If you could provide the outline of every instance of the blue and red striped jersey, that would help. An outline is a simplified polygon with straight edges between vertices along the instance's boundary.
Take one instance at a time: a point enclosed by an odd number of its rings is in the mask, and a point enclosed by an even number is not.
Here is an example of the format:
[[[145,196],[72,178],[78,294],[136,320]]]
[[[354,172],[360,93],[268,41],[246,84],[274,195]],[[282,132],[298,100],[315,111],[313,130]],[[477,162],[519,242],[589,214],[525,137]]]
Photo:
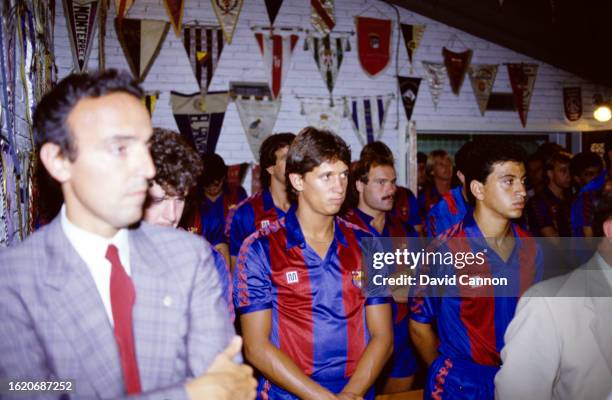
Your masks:
[[[260,229],[269,226],[270,223],[284,217],[285,212],[279,208],[275,206],[270,191],[266,189],[251,196],[240,203],[234,208],[230,210],[225,223],[225,236],[229,238],[229,248],[231,256],[237,256],[239,252],[242,242],[250,235]]]
[[[283,218],[249,236],[244,242],[240,250],[234,275],[234,303],[238,315],[265,310],[271,310],[272,323],[269,341],[290,357],[303,372],[325,387],[333,387],[338,382],[346,382],[354,372],[369,340],[365,310],[367,306],[388,303],[392,300],[388,297],[365,297],[362,291],[363,251],[360,239],[372,237],[368,232],[338,217],[334,219],[334,237],[324,260],[306,243],[293,206]],[[276,398],[295,398],[263,377],[258,388],[263,399],[271,392],[276,393]]]
[[[427,214],[432,207],[440,201],[441,195],[438,191],[436,185],[432,183],[428,183],[423,186],[423,190],[419,191],[417,199],[418,211],[422,220],[426,220]]]
[[[468,210],[472,211],[473,207],[465,201],[462,192],[462,186],[457,186],[450,191],[444,194],[439,202],[428,211],[425,227],[427,236],[431,237],[435,237],[458,223],[462,221]]]
[[[466,359],[482,365],[499,366],[501,362],[500,352],[504,344],[504,334],[514,315],[518,299],[529,287],[541,279],[542,273],[542,255],[541,250],[534,239],[516,223],[511,223],[511,228],[515,238],[515,247],[505,262],[488,246],[471,213],[467,213],[463,220],[437,239],[440,246],[436,251],[457,253],[462,252],[484,252],[484,264],[458,270],[454,265],[428,265],[422,264],[417,267],[417,285],[411,289],[410,310],[410,318],[421,323],[429,323],[436,322],[440,344],[438,350],[442,357]],[[425,274],[436,278],[465,275],[487,278],[504,277],[508,278],[508,286],[475,286],[465,285],[447,286],[444,293],[434,286],[420,285],[420,275]]]
[[[603,170],[602,173],[585,185],[576,196],[571,206],[571,220],[572,236],[577,237],[584,237],[583,227],[591,227],[594,214],[594,210],[597,204],[600,190],[604,187],[607,175],[607,170]]]
[[[202,235],[214,246],[220,243],[226,242],[227,240],[224,234],[225,221],[229,211],[246,198],[246,191],[240,186],[229,185],[224,188],[223,192],[214,202],[205,197],[199,208]]]
[[[385,218],[385,224],[381,233],[380,233],[373,227],[370,224],[373,218],[357,207],[348,211],[342,218],[368,231],[375,237],[418,237],[417,231],[408,223],[405,223],[397,217],[389,213],[386,213]]]
[[[533,197],[529,199],[526,209],[527,221],[531,233],[535,236],[542,236],[541,229],[548,227],[553,227],[558,233],[560,237],[567,237],[571,236],[570,216],[569,214],[570,208],[566,205],[570,202],[557,197],[548,187],[544,187],[541,191],[537,192]]]
[[[391,212],[393,216],[399,217],[402,222],[412,225],[413,227],[422,224],[422,220],[419,212],[417,199],[410,189],[398,185],[394,198],[394,205]]]

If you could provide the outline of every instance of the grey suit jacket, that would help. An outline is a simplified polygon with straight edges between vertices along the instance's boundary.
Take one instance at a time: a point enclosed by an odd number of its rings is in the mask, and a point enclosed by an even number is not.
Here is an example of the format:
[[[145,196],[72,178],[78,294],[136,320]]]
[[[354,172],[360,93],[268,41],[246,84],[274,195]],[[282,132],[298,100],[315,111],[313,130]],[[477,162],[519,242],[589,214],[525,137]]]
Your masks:
[[[547,399],[596,400],[605,399],[612,390],[612,289],[602,271],[610,267],[597,255],[571,274],[545,281],[531,288],[520,300],[516,313],[505,334],[505,346],[501,353],[503,364],[495,379],[496,399],[525,399],[534,400]]]
[[[71,394],[72,398],[119,398],[124,396],[124,388],[118,352],[112,328],[90,272],[64,234],[58,217],[52,223],[32,235],[18,246],[0,251],[0,379],[74,379],[76,391]],[[157,227],[144,223],[139,228],[129,230],[131,275],[136,289],[136,301],[133,313],[136,354],[144,398],[179,399],[187,397],[183,385],[186,379],[199,375],[205,371],[218,353],[226,347],[234,333],[225,302],[221,296],[220,280],[214,267],[209,244],[199,237],[173,229]]]

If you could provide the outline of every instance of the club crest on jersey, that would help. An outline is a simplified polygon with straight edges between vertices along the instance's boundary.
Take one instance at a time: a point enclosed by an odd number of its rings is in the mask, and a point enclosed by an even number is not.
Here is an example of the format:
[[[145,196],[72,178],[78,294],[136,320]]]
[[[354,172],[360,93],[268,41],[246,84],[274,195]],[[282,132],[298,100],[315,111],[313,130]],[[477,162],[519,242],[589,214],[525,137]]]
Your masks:
[[[299,282],[298,274],[297,271],[288,271],[290,272],[286,272],[286,277],[288,285],[289,284],[294,284]]]
[[[261,228],[268,228],[270,225],[270,221],[266,219],[267,220],[261,220],[260,224]]]
[[[352,282],[354,286],[360,289],[362,288],[363,282],[363,271],[359,270],[355,270],[353,271],[352,272]]]

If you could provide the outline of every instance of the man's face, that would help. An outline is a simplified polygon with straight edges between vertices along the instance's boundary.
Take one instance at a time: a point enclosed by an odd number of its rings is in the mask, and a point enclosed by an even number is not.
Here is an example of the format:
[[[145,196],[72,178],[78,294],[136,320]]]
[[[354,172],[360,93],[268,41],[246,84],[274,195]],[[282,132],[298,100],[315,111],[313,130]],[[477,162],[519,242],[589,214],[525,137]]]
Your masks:
[[[529,182],[532,187],[538,187],[542,182],[544,178],[544,166],[542,160],[532,160],[527,162],[527,170]]]
[[[555,163],[552,170],[547,171],[550,181],[557,186],[563,189],[568,189],[571,185],[571,178],[569,164],[567,163]]]
[[[213,199],[219,196],[222,192],[224,183],[225,183],[225,179],[220,179],[215,181],[204,187],[204,192],[206,196]]]
[[[432,174],[434,179],[445,180],[451,180],[452,176],[452,161],[447,157],[437,157],[434,161],[434,165],[432,170]]]
[[[526,192],[525,181],[526,177],[524,164],[519,162],[508,161],[494,164],[493,169],[487,178],[483,186],[483,191],[481,196],[475,196],[482,202],[482,206],[486,207],[507,219],[513,219],[521,217],[526,201]]]
[[[150,118],[147,110],[137,98],[126,93],[118,92],[95,98],[86,98],[79,101],[67,117],[67,124],[76,143],[77,155],[74,161],[63,158],[64,174],[61,179],[68,215],[72,222],[81,227],[102,235],[113,235],[116,231],[140,220],[142,216],[142,207],[147,194],[148,182],[155,174],[155,169],[150,155],[148,142],[152,133]]]
[[[275,155],[276,160],[275,165],[271,166],[266,169],[270,175],[272,181],[275,181],[284,186],[285,184],[285,170],[286,158],[289,146],[285,146],[276,150]]]
[[[396,176],[394,168],[388,165],[381,165],[370,168],[367,183],[359,182],[355,183],[360,194],[360,208],[369,208],[376,211],[390,211],[393,206],[393,201],[396,190]]]
[[[305,205],[317,214],[331,216],[338,213],[345,199],[348,182],[349,170],[348,166],[342,161],[338,161],[330,162],[326,161],[301,177],[298,189],[301,189],[300,200],[300,206]]]
[[[580,186],[584,186],[585,185],[592,180],[601,173],[601,167],[597,166],[593,166],[583,170],[581,174],[579,176],[579,182]]]
[[[161,226],[177,228],[177,227],[183,213],[185,205],[185,196],[181,195],[172,195],[166,192],[161,186],[154,182],[149,189],[147,206],[144,211],[144,220],[152,224]]]

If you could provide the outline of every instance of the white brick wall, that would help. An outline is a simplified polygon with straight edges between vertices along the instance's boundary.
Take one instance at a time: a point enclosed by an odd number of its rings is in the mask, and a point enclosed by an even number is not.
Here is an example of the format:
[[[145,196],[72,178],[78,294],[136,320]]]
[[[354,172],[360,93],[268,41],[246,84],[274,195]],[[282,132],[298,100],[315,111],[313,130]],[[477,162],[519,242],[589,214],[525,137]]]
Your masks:
[[[611,129],[612,124],[600,124],[592,119],[592,94],[595,86],[569,73],[411,12],[401,9],[401,22],[427,24],[421,45],[416,54],[415,75],[422,76],[421,60],[442,61],[441,48],[449,43],[453,35],[457,35],[455,50],[464,45],[474,50],[473,63],[537,62],[540,66],[529,113],[527,128],[522,128],[516,112],[489,112],[481,117],[467,76],[459,96],[453,95],[447,82],[436,112],[433,107],[427,83],[423,80],[413,116],[419,131],[512,132],[566,132]],[[230,81],[266,81],[262,60],[250,26],[269,24],[263,0],[245,0],[232,44],[225,47],[210,90],[226,90]],[[148,90],[160,90],[162,93],[153,117],[154,125],[176,129],[169,102],[169,90],[191,93],[198,89],[181,42],[171,29],[161,50],[143,85]],[[303,51],[303,38],[297,45],[294,53],[293,64],[283,87],[283,100],[275,131],[298,131],[306,125],[296,96],[327,96],[327,91],[309,51]],[[346,54],[334,92],[334,96],[396,93],[395,51],[399,33],[394,29],[392,61],[387,69],[374,79],[369,78],[360,68],[354,36],[350,38],[352,51]],[[229,104],[217,150],[229,164],[253,160],[234,103]],[[354,17],[367,10],[365,15],[396,20],[396,14],[391,6],[376,0],[336,0],[336,30],[354,30]],[[310,29],[310,6],[307,0],[285,0],[276,19],[276,26],[297,26]],[[57,2],[56,37],[55,41],[57,62],[60,78],[66,76],[73,66],[61,3]],[[561,88],[566,85],[581,85],[583,92],[583,119],[573,125],[564,121]],[[112,5],[107,23],[106,54],[107,67],[127,69],[127,64],[116,38],[113,23],[115,11]],[[185,0],[184,20],[217,23],[209,0]],[[137,0],[127,17],[168,20],[161,0]],[[396,148],[398,133],[398,109],[399,113],[399,128],[402,132],[406,123],[403,109],[392,101],[382,140]],[[345,118],[340,134],[351,146],[355,155],[359,152],[360,146],[352,130],[350,121]],[[494,88],[494,92],[511,92],[506,66],[500,65]],[[399,58],[400,74],[409,75],[409,66],[403,40],[400,36]],[[90,69],[97,69],[97,38],[89,62]]]

